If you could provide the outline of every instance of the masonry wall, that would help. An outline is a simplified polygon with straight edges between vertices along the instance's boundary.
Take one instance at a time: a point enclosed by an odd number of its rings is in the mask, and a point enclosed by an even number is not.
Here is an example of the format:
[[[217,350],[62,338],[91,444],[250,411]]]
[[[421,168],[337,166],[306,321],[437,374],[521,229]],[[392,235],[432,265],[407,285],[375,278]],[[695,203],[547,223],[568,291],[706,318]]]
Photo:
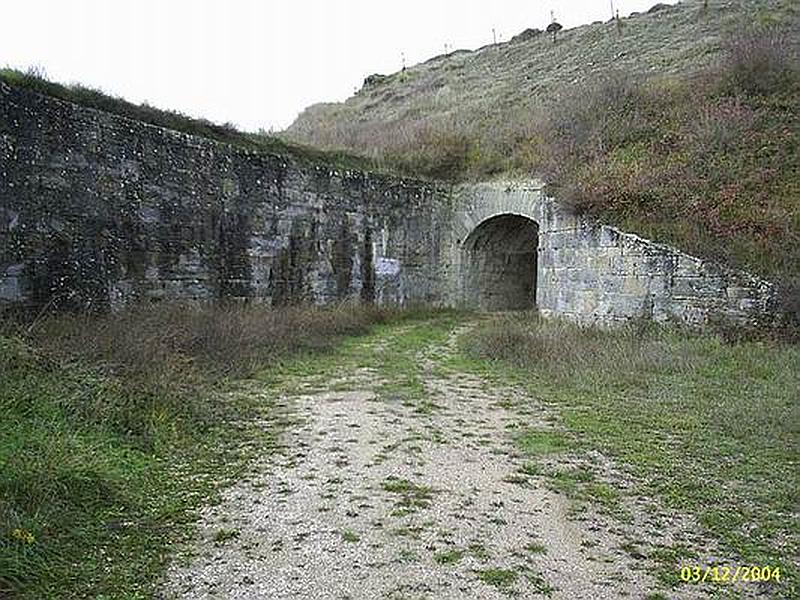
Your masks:
[[[543,313],[562,315],[581,322],[614,322],[638,318],[700,326],[714,322],[735,325],[753,325],[766,324],[774,319],[775,290],[772,284],[745,272],[731,270],[608,226],[586,224],[573,230],[562,230],[545,238],[541,249],[542,281],[540,300]]]
[[[713,321],[755,325],[775,320],[773,285],[755,276],[723,268],[665,246],[580,218],[544,194],[540,182],[498,182],[456,187],[336,168],[301,158],[256,153],[63,102],[0,83],[0,308],[113,308],[132,301],[233,299],[278,305],[305,302],[324,304],[346,299],[395,304],[421,303],[495,310],[537,306],[541,313],[589,323],[614,323],[639,318],[703,325]]]
[[[0,307],[51,305],[66,308],[114,307],[133,300],[192,299],[244,299],[276,305],[300,302],[328,303],[349,298],[396,303],[439,301],[439,237],[443,224],[435,206],[447,206],[449,189],[416,181],[338,169],[297,158],[259,154],[63,102],[0,84]]]

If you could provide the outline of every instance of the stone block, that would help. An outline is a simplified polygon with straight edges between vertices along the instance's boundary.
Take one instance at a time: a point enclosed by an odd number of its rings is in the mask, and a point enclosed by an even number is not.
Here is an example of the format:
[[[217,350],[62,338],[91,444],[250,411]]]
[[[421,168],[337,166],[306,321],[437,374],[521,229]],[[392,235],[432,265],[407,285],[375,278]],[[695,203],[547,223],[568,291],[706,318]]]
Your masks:
[[[2,276],[0,279],[0,301],[11,303],[16,303],[24,301],[24,296],[19,278],[15,276]]]
[[[733,300],[751,299],[757,295],[758,291],[751,288],[732,285],[728,285],[725,289],[725,294],[728,299]]]
[[[607,274],[604,276],[600,277],[598,287],[603,294],[607,295],[618,294],[622,293],[623,286],[625,279],[624,277]]]
[[[590,253],[587,255],[586,268],[594,272],[601,279],[605,276],[610,273],[611,264],[612,258],[606,253],[601,250],[596,253]]]
[[[597,292],[592,290],[583,290],[575,294],[575,301],[574,305],[576,310],[579,314],[588,315],[595,314],[599,305]]]
[[[649,279],[644,277],[636,276],[629,276],[631,275],[623,277],[622,289],[622,293],[633,296],[645,296],[649,290]]]
[[[610,274],[618,276],[633,276],[638,272],[642,257],[638,255],[617,255],[610,257]]]
[[[700,259],[682,254],[677,256],[677,262],[675,267],[674,274],[677,277],[699,277],[703,274],[704,262]]]
[[[693,277],[674,277],[672,281],[671,292],[674,297],[700,298],[711,298],[715,297],[720,298],[724,297],[724,283],[717,277],[695,276]]]
[[[605,248],[610,247],[618,247],[621,245],[619,232],[609,227],[604,226],[600,228],[598,245]]]

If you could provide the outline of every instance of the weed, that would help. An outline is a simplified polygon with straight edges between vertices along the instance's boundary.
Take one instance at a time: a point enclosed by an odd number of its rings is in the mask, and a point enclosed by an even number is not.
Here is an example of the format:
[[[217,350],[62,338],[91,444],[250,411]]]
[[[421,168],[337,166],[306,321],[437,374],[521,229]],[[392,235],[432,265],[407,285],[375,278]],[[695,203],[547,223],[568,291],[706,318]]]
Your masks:
[[[477,577],[486,584],[501,588],[507,588],[513,585],[518,580],[518,573],[514,570],[495,568],[476,570]]]
[[[517,437],[515,441],[518,446],[527,454],[531,456],[540,456],[564,452],[574,447],[574,445],[565,432],[553,430],[528,430]]]
[[[525,550],[530,554],[542,554],[547,552],[546,548],[543,544],[536,542],[532,542],[526,546]]]
[[[525,486],[529,483],[529,479],[527,476],[520,474],[514,474],[504,477],[503,480],[505,482],[510,483],[518,485]]]
[[[215,544],[223,544],[228,541],[238,538],[240,535],[240,531],[236,529],[227,529],[223,528],[216,531],[212,539]]]
[[[360,536],[351,530],[344,530],[341,534],[343,540],[350,543],[356,543],[360,541]]]
[[[416,562],[419,558],[418,553],[412,549],[405,548],[400,550],[399,557],[400,562]]]
[[[473,542],[468,547],[468,551],[470,555],[479,560],[487,560],[490,556],[489,552],[486,548],[485,545],[479,542]]]
[[[419,485],[405,479],[400,479],[393,477],[389,477],[383,482],[382,486],[385,491],[400,496],[399,500],[396,503],[396,514],[407,514],[421,508],[425,508],[429,507],[435,491],[434,489],[428,486]]]
[[[439,564],[454,564],[460,561],[465,555],[465,550],[454,549],[434,554],[434,561]]]

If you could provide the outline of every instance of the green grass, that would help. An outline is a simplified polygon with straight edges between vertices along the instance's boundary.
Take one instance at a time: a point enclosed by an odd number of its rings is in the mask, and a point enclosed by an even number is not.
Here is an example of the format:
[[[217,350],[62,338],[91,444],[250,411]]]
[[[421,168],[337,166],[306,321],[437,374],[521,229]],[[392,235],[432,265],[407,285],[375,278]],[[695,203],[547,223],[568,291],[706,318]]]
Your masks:
[[[525,453],[534,456],[546,455],[568,451],[575,446],[564,432],[551,430],[529,430],[517,436],[516,443]]]
[[[476,570],[476,575],[480,580],[489,585],[500,588],[507,588],[512,586],[517,580],[519,576],[517,572],[513,570],[496,568]]]
[[[468,551],[471,556],[478,560],[487,560],[490,556],[490,554],[483,543],[479,542],[474,542],[468,545]]]
[[[752,564],[780,565],[794,579],[799,573],[793,558],[800,555],[800,524],[797,512],[800,471],[797,467],[800,432],[800,347],[759,341],[728,343],[713,335],[697,335],[651,327],[603,331],[527,316],[498,318],[479,327],[462,342],[468,355],[481,360],[472,367],[486,374],[523,383],[534,396],[553,406],[570,439],[579,441],[572,451],[601,450],[629,469],[637,481],[637,493],[656,496],[667,508],[695,515],[706,533],[719,540],[731,557]],[[622,492],[591,476],[572,469],[550,473],[549,479],[564,492],[587,496],[611,510],[619,504]],[[562,446],[537,431],[533,438],[518,438],[536,457]],[[675,572],[676,555],[670,554],[668,570]]]
[[[294,421],[287,407],[277,402],[279,389],[292,384],[286,375],[318,359],[325,363],[337,343],[352,344],[346,337],[366,333],[374,322],[384,321],[389,315],[360,308],[266,310],[261,308],[159,306],[102,316],[58,316],[31,324],[0,323],[0,474],[0,596],[12,593],[21,598],[82,597],[149,598],[170,554],[189,535],[199,507],[217,501],[220,488],[244,476],[252,458],[278,450],[277,433]],[[222,528],[211,541],[222,544],[239,533]]]
[[[177,432],[175,417],[154,407],[150,415],[152,444],[142,445],[133,437],[107,426],[77,421],[72,413],[76,403],[100,404],[127,401],[124,385],[79,364],[62,365],[48,361],[18,339],[0,338],[0,370],[3,382],[0,391],[0,407],[6,417],[0,423],[0,552],[0,590],[16,593],[21,598],[120,596],[131,598],[149,598],[153,582],[163,567],[167,551],[186,534],[195,510],[223,484],[241,474],[247,459],[236,442],[255,439],[268,453],[276,432],[248,428],[236,431],[222,425],[191,435]],[[241,398],[233,400],[241,414],[257,414],[270,406],[256,406]],[[36,542],[25,544],[10,535],[16,528],[32,533]],[[206,475],[202,478],[191,477],[192,472]]]
[[[236,539],[240,536],[240,532],[235,529],[223,529],[218,530],[213,536],[213,540],[215,544],[223,544],[228,541]]]
[[[534,542],[527,545],[525,549],[529,554],[543,554],[547,552],[546,547],[540,543]]]
[[[588,485],[586,489],[588,495],[596,502],[608,509],[614,509],[618,507],[620,500],[620,493],[610,485],[602,482],[596,482]]]
[[[416,484],[410,481],[393,477],[389,477],[382,483],[382,487],[385,491],[397,496],[396,507],[392,514],[396,516],[400,516],[411,513],[419,509],[423,509],[429,507],[436,492],[432,487],[423,485]]]
[[[360,541],[360,536],[351,530],[344,530],[341,534],[343,540],[349,543],[356,543]]]
[[[434,554],[434,561],[439,564],[445,565],[458,563],[464,556],[466,552],[466,550],[456,549],[441,552]]]

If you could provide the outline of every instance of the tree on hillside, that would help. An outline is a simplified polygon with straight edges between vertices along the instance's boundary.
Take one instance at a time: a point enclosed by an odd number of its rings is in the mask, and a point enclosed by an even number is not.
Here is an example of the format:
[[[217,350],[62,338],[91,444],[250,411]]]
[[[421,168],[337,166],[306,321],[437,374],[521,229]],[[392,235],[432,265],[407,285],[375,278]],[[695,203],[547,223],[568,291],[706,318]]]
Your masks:
[[[553,37],[553,41],[555,44],[556,40],[557,33],[563,29],[562,25],[555,21],[553,21],[547,28],[547,33],[552,33]]]

